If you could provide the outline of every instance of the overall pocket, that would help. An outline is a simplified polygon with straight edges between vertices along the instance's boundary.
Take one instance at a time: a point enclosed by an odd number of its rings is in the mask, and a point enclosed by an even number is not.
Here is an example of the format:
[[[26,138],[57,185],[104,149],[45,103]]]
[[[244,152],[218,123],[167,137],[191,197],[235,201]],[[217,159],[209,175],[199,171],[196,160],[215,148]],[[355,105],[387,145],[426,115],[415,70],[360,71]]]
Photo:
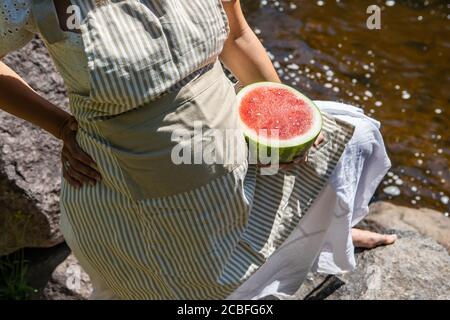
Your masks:
[[[227,19],[221,4],[221,0],[194,0],[186,1],[169,0],[165,1],[161,1],[160,8],[161,12],[160,21],[171,51],[172,60],[178,71],[181,79],[186,77],[194,70],[200,69],[215,60],[222,51],[225,42],[228,36],[229,28]]]
[[[222,15],[221,0],[181,1],[176,1],[170,0],[165,2],[161,6],[162,13],[160,19],[161,23],[166,34],[173,54],[175,61],[193,51],[198,57],[206,53],[212,56],[215,55],[215,50],[221,49],[215,46],[224,41],[228,35],[228,23]]]
[[[245,138],[238,135],[239,131],[234,131],[238,125],[236,112],[233,112],[235,95],[221,69],[222,74],[217,80],[209,84],[205,90],[198,92],[193,86],[202,85],[211,81],[211,76],[203,75],[195,85],[188,84],[183,90],[186,94],[182,103],[176,105],[159,101],[96,123],[99,132],[109,143],[111,152],[117,161],[132,199],[138,201],[169,196],[189,191],[201,187],[218,178],[231,173],[236,168],[245,162]],[[171,94],[163,98],[171,101]],[[225,149],[230,145],[235,149]],[[229,130],[237,136],[226,132]]]
[[[123,111],[137,107],[150,100],[160,92],[172,85],[170,72],[174,70],[172,64],[168,43],[161,24],[158,18],[147,6],[136,0],[111,3],[91,10],[87,15],[85,21],[81,26],[82,35],[90,73],[91,95],[92,100],[115,105]]]

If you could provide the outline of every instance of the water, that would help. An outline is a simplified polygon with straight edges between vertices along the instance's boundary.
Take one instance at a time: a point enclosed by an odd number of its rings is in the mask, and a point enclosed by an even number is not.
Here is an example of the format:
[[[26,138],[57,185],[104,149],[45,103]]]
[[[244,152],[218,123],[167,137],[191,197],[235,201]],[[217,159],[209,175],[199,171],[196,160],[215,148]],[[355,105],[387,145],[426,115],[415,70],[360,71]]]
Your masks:
[[[321,1],[309,0],[278,1],[268,0],[244,0],[243,5],[249,22],[268,50],[283,81],[299,89],[314,99],[340,101],[362,107],[366,113],[382,122],[382,131],[393,166],[377,192],[376,198],[412,207],[427,207],[436,209],[447,215],[450,211],[449,199],[450,193],[449,103],[450,99],[450,5],[448,1],[430,0],[426,1],[326,0]],[[380,30],[369,30],[366,25],[368,7],[374,3],[382,8]]]

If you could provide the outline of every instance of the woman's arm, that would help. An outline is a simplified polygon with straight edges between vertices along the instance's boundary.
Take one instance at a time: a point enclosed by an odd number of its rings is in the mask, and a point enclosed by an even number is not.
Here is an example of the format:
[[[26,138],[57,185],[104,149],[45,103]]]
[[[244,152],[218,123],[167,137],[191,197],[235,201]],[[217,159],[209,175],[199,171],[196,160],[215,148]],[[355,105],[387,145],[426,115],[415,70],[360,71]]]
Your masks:
[[[279,77],[266,51],[262,44],[249,26],[245,18],[240,4],[240,0],[231,0],[223,4],[227,14],[230,26],[230,35],[225,44],[223,52],[221,54],[220,59],[239,81],[241,85],[245,86],[257,82],[265,81],[276,82],[281,82]],[[307,158],[300,156],[290,164],[283,164],[281,168],[289,169],[295,165],[303,162]],[[323,142],[324,138],[321,133],[315,143],[316,146]]]
[[[71,115],[63,110],[53,105],[38,94],[18,75],[10,68],[0,61],[0,105],[3,110],[13,115],[35,124],[53,135],[57,138],[61,140],[61,131],[63,124],[67,122]]]
[[[227,14],[230,26],[230,35],[225,44],[223,51],[219,57],[224,64],[240,82],[244,86],[252,83],[264,81],[280,82],[278,75],[266,51],[261,43],[248,24],[243,14],[239,0],[232,0],[228,2],[224,2],[224,7]]]
[[[62,160],[70,162],[70,170],[64,170],[64,177],[73,185],[79,187],[84,183],[93,183],[101,177],[95,169],[95,162],[77,145],[76,138],[77,124],[74,118],[68,113],[54,105],[39,95],[18,75],[0,60],[0,108],[11,114],[34,124],[45,130],[64,142],[62,154]]]

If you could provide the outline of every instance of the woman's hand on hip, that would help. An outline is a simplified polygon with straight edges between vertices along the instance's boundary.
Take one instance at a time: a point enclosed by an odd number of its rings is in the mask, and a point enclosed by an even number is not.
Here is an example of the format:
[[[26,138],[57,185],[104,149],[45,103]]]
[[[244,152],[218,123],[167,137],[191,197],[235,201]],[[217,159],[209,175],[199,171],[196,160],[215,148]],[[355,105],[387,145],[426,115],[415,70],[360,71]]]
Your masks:
[[[64,146],[62,151],[63,173],[64,178],[72,185],[78,188],[88,183],[93,185],[100,180],[100,175],[92,158],[83,151],[79,146],[76,140],[76,134],[78,129],[78,125],[75,118],[62,109],[54,105],[36,92],[16,73],[10,68],[0,61],[0,109],[29,122],[47,131],[57,138],[63,140]]]
[[[90,156],[83,151],[76,140],[76,136],[78,129],[78,124],[74,117],[71,117],[65,124],[61,130],[61,138],[64,143],[61,156],[63,172],[63,176],[69,184],[77,188],[81,188],[83,185],[87,184],[94,186],[97,182],[101,180],[101,176],[97,169],[96,164]]]

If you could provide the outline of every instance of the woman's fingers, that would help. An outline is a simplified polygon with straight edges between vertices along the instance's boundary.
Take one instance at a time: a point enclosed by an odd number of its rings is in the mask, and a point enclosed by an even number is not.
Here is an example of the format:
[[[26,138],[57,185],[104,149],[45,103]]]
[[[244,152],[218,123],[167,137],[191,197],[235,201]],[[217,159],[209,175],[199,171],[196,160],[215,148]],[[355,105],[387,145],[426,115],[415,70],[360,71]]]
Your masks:
[[[69,184],[78,189],[79,188],[81,188],[82,184],[77,180],[71,177],[68,173],[64,172],[63,175],[64,178]]]
[[[94,162],[81,149],[81,151],[74,147],[70,147],[66,145],[63,149],[62,153],[63,165],[63,169],[65,174],[70,178],[69,182],[74,182],[73,185],[77,187],[81,187],[84,184],[94,185],[101,180],[101,176],[99,172],[91,166]]]
[[[76,178],[79,182],[88,183],[94,186],[96,182],[100,180],[100,174],[89,166],[75,158],[72,153],[68,152],[67,149],[62,152],[64,169],[69,172],[71,176]]]
[[[94,160],[79,146],[74,135],[73,139],[72,137],[67,141],[65,145],[70,153],[72,157],[73,157],[79,161],[90,167],[98,173],[96,164]]]
[[[284,170],[289,170],[293,168],[298,165],[299,165],[308,161],[308,154],[309,153],[305,152],[294,158],[292,162],[288,163],[284,163],[280,164],[280,168]],[[323,143],[325,139],[324,134],[321,132],[318,137],[314,143],[314,146],[317,147]]]
[[[76,169],[82,173],[98,181],[102,180],[101,179],[101,176],[97,169],[96,170],[96,165],[94,161],[83,151],[77,151],[73,153],[72,154],[73,159],[72,160],[76,166]]]
[[[76,169],[75,170],[74,166],[70,165],[70,166],[67,170],[68,175],[72,177],[74,179],[78,181],[83,185],[88,184],[92,186],[94,186],[96,183],[95,179],[93,179],[85,175]]]
[[[93,169],[82,162],[72,157],[67,160],[69,163],[69,167],[71,171],[72,172],[73,172],[77,179],[83,182],[87,182],[93,184],[100,180],[98,172],[94,170]]]
[[[85,184],[95,185],[97,181],[101,181],[101,176],[97,169],[96,163],[94,161],[78,144],[76,137],[78,126],[77,121],[72,117],[69,122],[63,127],[61,136],[64,142],[61,158],[63,163],[63,176],[70,184],[76,187],[80,187]]]
[[[294,157],[293,163],[295,164],[299,164],[303,163],[307,161],[307,154],[304,153],[300,155],[295,158]]]
[[[280,168],[284,170],[288,170],[292,169],[297,166],[306,162],[308,158],[307,157],[307,152],[303,152],[303,153],[294,158],[290,163],[280,163]]]
[[[314,143],[314,146],[317,147],[324,142],[325,138],[323,132],[321,132],[318,137]]]
[[[69,158],[73,158],[77,160],[89,168],[85,169],[91,173],[85,173],[91,176],[97,180],[100,180],[101,178],[100,174],[97,169],[97,166],[94,160],[79,146],[77,142],[74,133],[74,135],[67,140],[64,147],[67,151],[68,154],[66,156]]]
[[[65,165],[65,161],[68,161],[63,159],[62,161],[63,163],[63,176],[66,181],[71,185],[76,188],[80,188],[82,185],[82,183],[81,182],[70,175],[69,170]]]
[[[284,170],[289,170],[294,168],[294,167],[306,162],[307,162],[308,158],[308,153],[306,152],[304,152],[293,159],[291,162],[287,163],[279,163],[279,167]],[[256,165],[260,168],[266,168],[271,166],[271,164],[264,165],[260,164]]]
[[[78,129],[78,124],[76,120],[72,120],[67,126],[64,131],[63,134],[64,147],[70,152],[71,156],[84,163],[89,166],[97,172],[97,167],[95,161],[87,154],[84,151],[78,144],[76,140],[76,136]]]

